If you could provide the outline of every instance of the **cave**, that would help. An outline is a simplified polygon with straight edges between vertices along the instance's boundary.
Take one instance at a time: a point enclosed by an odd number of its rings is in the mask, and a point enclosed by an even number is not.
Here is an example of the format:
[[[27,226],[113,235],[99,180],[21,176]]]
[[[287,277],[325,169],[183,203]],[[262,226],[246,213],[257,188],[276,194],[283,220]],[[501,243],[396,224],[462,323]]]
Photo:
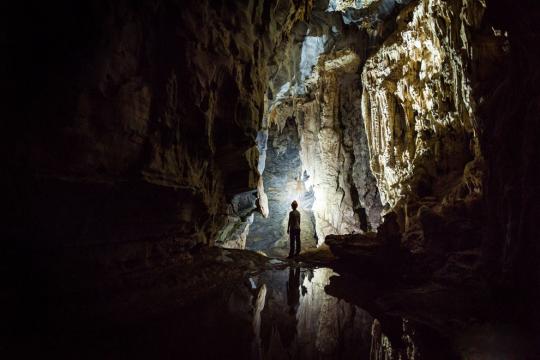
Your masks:
[[[4,202],[7,206],[0,265],[3,275],[0,350],[1,358],[176,359],[540,359],[540,230],[535,225],[540,212],[540,121],[539,66],[540,5],[537,1],[483,0],[209,0],[63,1],[51,2],[4,2],[2,27],[5,128]],[[290,225],[299,212],[300,254],[290,254]]]

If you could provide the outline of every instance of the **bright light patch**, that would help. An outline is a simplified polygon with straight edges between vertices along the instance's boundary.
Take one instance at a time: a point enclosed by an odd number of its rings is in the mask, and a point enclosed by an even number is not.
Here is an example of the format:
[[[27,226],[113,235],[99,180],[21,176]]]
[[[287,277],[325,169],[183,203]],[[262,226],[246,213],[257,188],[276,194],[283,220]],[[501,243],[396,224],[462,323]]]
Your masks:
[[[328,5],[327,12],[336,11],[344,11],[348,8],[357,8],[357,9],[363,6],[363,3],[367,3],[367,5],[375,1],[373,0],[363,0],[365,1],[359,0],[330,0]]]
[[[290,203],[295,200],[298,202],[300,209],[302,206],[300,199],[301,200],[303,196],[306,192],[306,188],[304,182],[301,180],[292,180],[294,181],[289,181],[287,184],[287,201]]]
[[[306,36],[302,46],[300,66],[300,82],[298,90],[298,93],[301,94],[305,93],[305,87],[304,83],[306,79],[310,77],[313,70],[313,66],[317,63],[320,54],[324,52],[324,47],[328,37],[324,35],[320,37],[316,36]]]

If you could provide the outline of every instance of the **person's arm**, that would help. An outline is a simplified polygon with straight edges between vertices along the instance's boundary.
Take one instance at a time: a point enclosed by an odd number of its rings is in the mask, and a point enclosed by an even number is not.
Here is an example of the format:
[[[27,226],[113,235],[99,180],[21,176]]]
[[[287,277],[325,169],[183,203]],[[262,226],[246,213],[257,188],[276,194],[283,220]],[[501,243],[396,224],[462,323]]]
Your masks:
[[[292,214],[290,211],[289,216],[287,229],[287,233],[288,235],[290,231],[291,221],[291,214]]]

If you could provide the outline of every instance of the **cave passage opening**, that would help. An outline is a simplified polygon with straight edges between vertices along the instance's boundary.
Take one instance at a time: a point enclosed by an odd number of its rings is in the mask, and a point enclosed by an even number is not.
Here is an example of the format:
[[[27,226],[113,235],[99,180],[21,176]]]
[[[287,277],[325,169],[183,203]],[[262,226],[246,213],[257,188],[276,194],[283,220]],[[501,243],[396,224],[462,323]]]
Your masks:
[[[298,210],[301,214],[301,243],[302,251],[317,248],[317,238],[315,230],[315,219],[313,213],[313,205],[315,200],[313,187],[309,181],[310,176],[302,165],[300,153],[300,141],[295,117],[289,117],[282,128],[276,125],[271,126],[267,131],[266,141],[261,151],[264,155],[264,165],[262,176],[266,195],[268,199],[268,217],[266,218],[257,213],[253,218],[246,240],[246,248],[264,253],[270,256],[286,257],[289,250],[289,240],[287,232],[288,215],[291,210],[291,202],[296,201],[299,205]]]
[[[371,171],[367,138],[362,113],[362,86],[361,75],[365,58],[366,39],[354,24],[350,25],[337,2],[333,2],[326,8],[321,8],[308,22],[295,28],[293,37],[282,54],[283,59],[270,67],[270,74],[264,105],[262,125],[257,138],[259,153],[258,170],[262,177],[262,188],[268,202],[265,212],[252,214],[244,231],[246,249],[262,252],[270,256],[286,257],[289,246],[289,239],[286,231],[291,201],[297,200],[301,214],[301,235],[302,251],[317,248],[324,244],[326,235],[360,233],[376,230],[381,220],[382,206],[376,182]]]

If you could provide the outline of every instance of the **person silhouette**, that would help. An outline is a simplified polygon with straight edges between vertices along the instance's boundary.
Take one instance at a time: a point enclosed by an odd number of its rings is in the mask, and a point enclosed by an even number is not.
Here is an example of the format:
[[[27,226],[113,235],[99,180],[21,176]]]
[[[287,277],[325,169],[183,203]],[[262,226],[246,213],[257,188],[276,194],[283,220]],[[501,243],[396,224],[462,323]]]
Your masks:
[[[300,212],[297,210],[298,204],[295,200],[290,204],[293,210],[289,213],[289,217],[287,229],[287,234],[290,234],[290,250],[288,258],[292,258],[293,256],[297,256],[300,252],[301,248],[300,237],[300,221],[301,219]]]

